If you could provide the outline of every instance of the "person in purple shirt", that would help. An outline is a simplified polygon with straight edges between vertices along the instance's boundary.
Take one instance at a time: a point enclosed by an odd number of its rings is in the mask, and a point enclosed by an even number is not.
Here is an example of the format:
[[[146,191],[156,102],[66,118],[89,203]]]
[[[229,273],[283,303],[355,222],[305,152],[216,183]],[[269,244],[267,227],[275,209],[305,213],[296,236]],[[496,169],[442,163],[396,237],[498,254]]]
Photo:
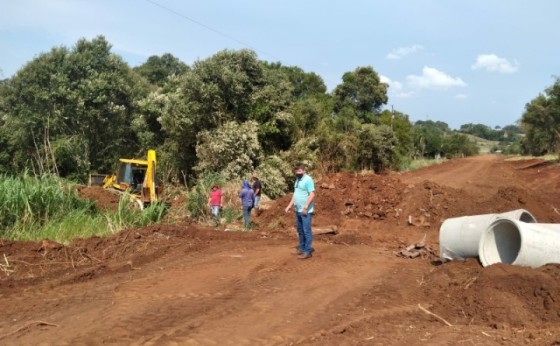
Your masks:
[[[239,194],[243,210],[244,224],[245,229],[249,229],[251,224],[250,223],[250,219],[251,211],[253,207],[254,203],[254,193],[248,181],[244,179],[242,183],[242,188]]]

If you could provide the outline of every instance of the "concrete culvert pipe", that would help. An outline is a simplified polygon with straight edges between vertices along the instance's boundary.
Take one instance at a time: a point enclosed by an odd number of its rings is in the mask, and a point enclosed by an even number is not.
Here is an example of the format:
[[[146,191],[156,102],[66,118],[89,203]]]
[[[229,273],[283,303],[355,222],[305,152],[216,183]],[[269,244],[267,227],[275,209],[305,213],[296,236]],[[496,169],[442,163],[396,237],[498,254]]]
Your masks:
[[[464,259],[479,256],[479,244],[482,234],[488,227],[491,223],[500,218],[508,218],[522,221],[528,223],[536,223],[536,220],[532,214],[526,210],[522,209],[515,210],[499,214],[487,214],[452,218],[446,219],[440,228],[439,238],[440,248],[440,257],[446,259]]]
[[[482,235],[479,244],[479,258],[484,267],[497,263],[502,263],[536,268],[549,263],[560,263],[560,224],[548,224],[526,223],[511,219],[496,219]]]

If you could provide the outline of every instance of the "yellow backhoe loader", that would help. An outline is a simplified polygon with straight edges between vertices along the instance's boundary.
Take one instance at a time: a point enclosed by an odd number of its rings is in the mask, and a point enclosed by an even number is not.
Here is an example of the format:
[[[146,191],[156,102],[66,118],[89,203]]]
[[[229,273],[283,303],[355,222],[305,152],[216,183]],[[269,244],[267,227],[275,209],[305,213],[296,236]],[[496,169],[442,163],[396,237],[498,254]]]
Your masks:
[[[148,150],[146,160],[130,159],[119,159],[118,173],[110,175],[105,175],[101,184],[103,188],[111,190],[120,193],[126,192],[130,194],[132,201],[141,209],[150,204],[158,201],[159,188],[156,184],[156,154],[155,150]]]

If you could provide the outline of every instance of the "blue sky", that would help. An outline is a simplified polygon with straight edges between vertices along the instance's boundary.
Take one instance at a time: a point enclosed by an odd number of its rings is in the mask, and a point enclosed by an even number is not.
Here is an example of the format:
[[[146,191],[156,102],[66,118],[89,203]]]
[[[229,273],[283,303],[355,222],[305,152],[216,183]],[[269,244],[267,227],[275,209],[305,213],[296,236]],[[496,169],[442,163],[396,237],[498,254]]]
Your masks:
[[[91,39],[102,34],[112,44],[113,50],[132,66],[142,64],[149,56],[170,53],[188,64],[211,56],[222,49],[254,49],[262,60],[279,61],[286,65],[295,65],[321,76],[330,90],[340,83],[343,74],[360,66],[372,66],[390,86],[388,108],[392,107],[409,115],[412,121],[423,120],[444,121],[454,128],[467,123],[482,123],[492,127],[512,124],[521,118],[525,104],[555,82],[554,76],[560,76],[560,1],[553,0],[517,1],[495,0],[360,0],[333,1],[277,0],[196,1],[162,0],[5,0],[0,11],[0,78],[9,78],[37,55],[58,46],[73,47],[79,38]]]

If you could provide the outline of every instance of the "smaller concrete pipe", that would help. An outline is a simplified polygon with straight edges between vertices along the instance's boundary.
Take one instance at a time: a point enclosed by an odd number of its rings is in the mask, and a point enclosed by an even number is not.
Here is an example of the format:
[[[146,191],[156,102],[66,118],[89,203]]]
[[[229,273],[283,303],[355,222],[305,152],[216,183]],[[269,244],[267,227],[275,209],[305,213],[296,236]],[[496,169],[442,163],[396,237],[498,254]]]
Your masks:
[[[526,223],[511,219],[496,219],[481,236],[479,247],[479,258],[484,267],[497,263],[502,263],[536,268],[549,263],[560,263],[560,224],[548,224]]]
[[[532,214],[526,210],[522,209],[518,209],[509,212],[498,214],[487,214],[471,216],[466,216],[446,219],[441,226],[439,235],[440,251],[440,257],[447,259],[462,259],[474,257],[478,257],[479,253],[479,244],[482,234],[494,220],[501,218],[509,218],[535,224],[536,220]]]

